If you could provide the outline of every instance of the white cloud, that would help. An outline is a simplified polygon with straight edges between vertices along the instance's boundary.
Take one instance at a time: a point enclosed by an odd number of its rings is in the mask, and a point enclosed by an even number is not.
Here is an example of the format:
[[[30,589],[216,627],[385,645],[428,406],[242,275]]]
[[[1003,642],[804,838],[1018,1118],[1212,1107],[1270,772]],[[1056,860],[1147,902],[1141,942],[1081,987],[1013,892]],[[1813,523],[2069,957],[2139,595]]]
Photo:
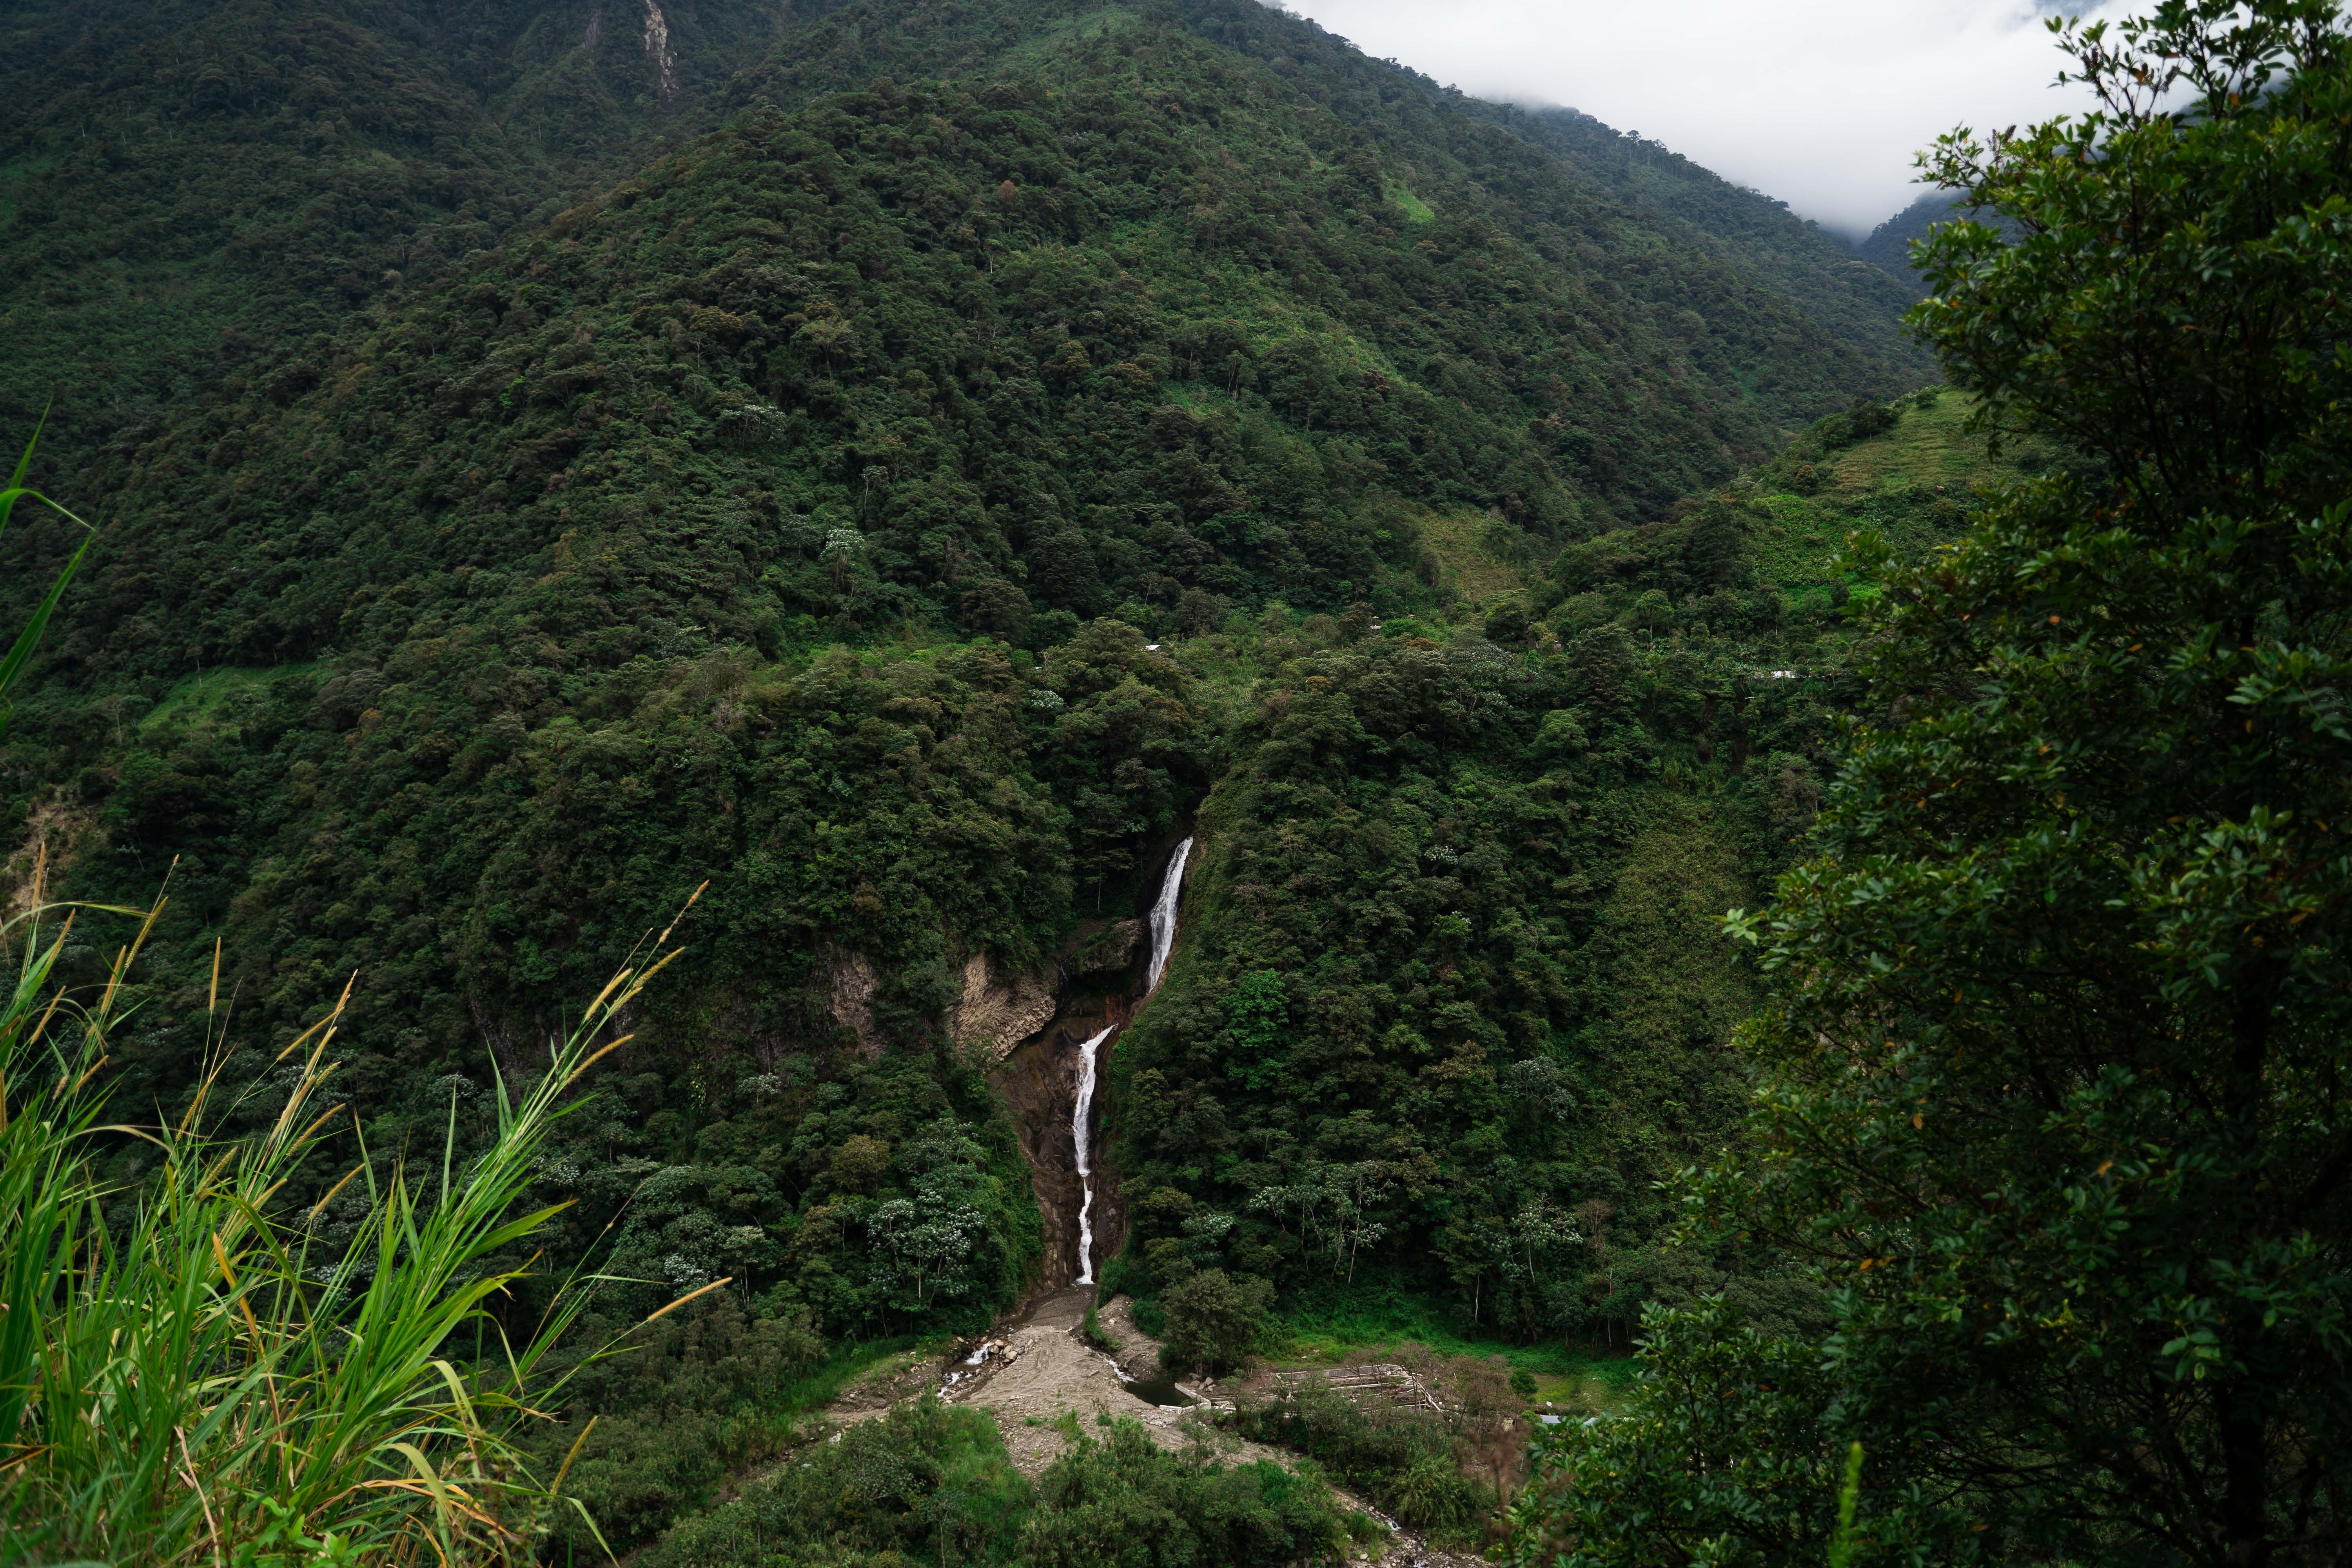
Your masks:
[[[1644,0],[1633,5],[1565,0],[1286,0],[1283,8],[1308,16],[1376,58],[1390,58],[1481,98],[1571,105],[1622,131],[1639,131],[1735,182],[1759,188],[1828,226],[1859,234],[1902,208],[1918,195],[1911,156],[1958,123],[1983,130],[2042,119],[2083,106],[2078,89],[2050,87],[2063,62],[2032,0]]]

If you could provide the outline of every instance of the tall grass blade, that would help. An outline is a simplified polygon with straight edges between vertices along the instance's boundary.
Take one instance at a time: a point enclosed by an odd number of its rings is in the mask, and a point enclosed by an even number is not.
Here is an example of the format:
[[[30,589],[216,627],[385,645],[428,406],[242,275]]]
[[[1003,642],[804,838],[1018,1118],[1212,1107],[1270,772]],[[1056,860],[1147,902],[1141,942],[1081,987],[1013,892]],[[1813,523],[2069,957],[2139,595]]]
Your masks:
[[[1846,1458],[1843,1482],[1838,1496],[1838,1523],[1828,1550],[1828,1568],[1852,1568],[1856,1546],[1854,1526],[1864,1454],[1864,1445],[1858,1440],[1852,1443]]]
[[[11,709],[9,693],[19,679],[60,599],[93,542],[96,530],[65,507],[24,484],[47,414],[47,409],[19,460],[7,488],[0,492],[0,535],[4,535],[18,500],[28,498],[45,504],[89,533],[54,580],[49,590],[0,660],[0,733],[5,733]]]
[[[615,1020],[675,951],[635,955],[527,1090],[498,1096],[496,1124],[470,1158],[460,1158],[453,1131],[423,1188],[401,1163],[379,1164],[363,1145],[323,1198],[291,1196],[328,1141],[359,1131],[329,1095],[342,1000],[296,1043],[297,1079],[268,1127],[240,1139],[215,1131],[208,1112],[229,1047],[217,982],[210,990],[206,1065],[191,1110],[168,1125],[133,1129],[106,1123],[99,1063],[128,1003],[127,976],[155,920],[152,910],[117,958],[105,988],[84,1010],[58,1003],[54,982],[65,935],[44,932],[47,905],[19,920],[23,959],[0,1008],[0,1564],[68,1560],[192,1565],[308,1562],[327,1549],[371,1563],[527,1560],[536,1522],[560,1500],[523,1465],[515,1434],[562,1386],[541,1386],[547,1354],[583,1311],[594,1279],[564,1279],[530,1337],[511,1344],[493,1311],[533,1263],[509,1261],[562,1207],[526,1201],[549,1130],[579,1105],[574,1081],[607,1046]],[[315,1219],[343,1193],[364,1194],[367,1209],[349,1244],[319,1257]],[[134,1188],[109,1188],[97,1173],[127,1135],[145,1141],[155,1164]],[[484,1337],[499,1351],[478,1363],[465,1356]]]

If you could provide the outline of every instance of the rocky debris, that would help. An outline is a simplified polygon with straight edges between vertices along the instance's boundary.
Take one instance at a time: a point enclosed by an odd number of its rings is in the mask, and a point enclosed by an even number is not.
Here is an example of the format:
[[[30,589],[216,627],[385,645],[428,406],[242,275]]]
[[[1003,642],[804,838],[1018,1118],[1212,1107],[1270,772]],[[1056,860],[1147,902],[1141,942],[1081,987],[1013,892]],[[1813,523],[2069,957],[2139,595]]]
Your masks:
[[[1005,975],[987,953],[971,954],[963,968],[961,995],[950,1012],[950,1034],[961,1044],[986,1052],[992,1062],[1002,1063],[1018,1044],[1041,1030],[1052,1020],[1058,1004],[1045,976],[1030,970]]]
[[[1032,1300],[1023,1313],[984,1341],[969,1345],[949,1374],[972,1373],[941,1392],[947,1401],[986,1410],[995,1418],[1015,1468],[1029,1476],[1040,1472],[1068,1446],[1058,1425],[1074,1416],[1084,1429],[1097,1426],[1100,1418],[1137,1420],[1158,1446],[1174,1450],[1192,1442],[1210,1442],[1220,1447],[1248,1447],[1250,1458],[1276,1457],[1219,1432],[1190,1409],[1166,1408],[1144,1402],[1129,1391],[1119,1360],[1087,1345],[1079,1335],[1084,1315],[1094,1296],[1091,1287],[1048,1292]],[[1120,1343],[1124,1358],[1147,1358],[1157,1374],[1157,1348],[1116,1306],[1098,1315]]]
[[[72,850],[87,840],[97,821],[96,814],[82,805],[44,800],[35,805],[26,823],[27,835],[20,849],[0,860],[0,919],[14,921],[43,900],[45,888],[71,858]]]
[[[848,1424],[879,1415],[906,1399],[917,1397],[938,1384],[937,1363],[932,1358],[909,1352],[895,1355],[859,1374],[825,1409],[826,1417],[836,1423]]]
[[[1097,1436],[1108,1420],[1134,1419],[1158,1447],[1173,1451],[1196,1444],[1207,1446],[1223,1463],[1272,1462],[1291,1468],[1298,1457],[1245,1440],[1217,1426],[1213,1413],[1231,1407],[1210,1380],[1175,1384],[1196,1405],[1162,1407],[1138,1397],[1129,1384],[1162,1377],[1158,1343],[1137,1326],[1124,1297],[1097,1310],[1097,1326],[1115,1349],[1101,1351],[1081,1338],[1085,1313],[1095,1298],[1092,1286],[1048,1290],[1031,1300],[1018,1315],[982,1336],[960,1341],[943,1359],[897,1356],[860,1379],[826,1410],[833,1423],[843,1426],[880,1414],[891,1405],[935,1390],[944,1401],[990,1412],[1017,1470],[1034,1479],[1068,1447],[1064,1429],[1073,1418],[1080,1430]],[[1334,1488],[1339,1504],[1388,1524],[1391,1536],[1375,1560],[1387,1568],[1491,1568],[1483,1559],[1441,1552],[1343,1488]],[[1371,1397],[1385,1397],[1402,1385],[1394,1379],[1366,1374],[1402,1372],[1413,1389],[1427,1398],[1427,1388],[1403,1368],[1348,1367],[1274,1375],[1323,1380],[1328,1370],[1343,1388],[1354,1375]]]

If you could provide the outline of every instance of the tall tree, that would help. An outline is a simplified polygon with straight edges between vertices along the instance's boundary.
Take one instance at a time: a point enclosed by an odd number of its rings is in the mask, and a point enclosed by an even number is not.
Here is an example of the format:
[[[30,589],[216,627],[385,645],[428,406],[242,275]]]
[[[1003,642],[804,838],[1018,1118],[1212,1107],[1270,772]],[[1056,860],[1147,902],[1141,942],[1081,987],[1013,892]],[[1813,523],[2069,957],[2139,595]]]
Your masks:
[[[1830,1533],[1839,1464],[1854,1439],[1867,1450],[1856,1562],[2340,1563],[2352,1538],[2352,963],[2351,500],[2346,500],[2352,227],[2352,57],[2333,0],[2170,0],[2142,20],[2058,30],[2099,110],[1987,139],[1956,132],[1924,161],[1931,177],[2016,226],[1941,226],[1917,255],[1935,292],[1910,318],[1993,430],[2057,435],[2091,460],[2000,496],[1958,544],[1914,564],[1863,542],[1877,710],[1856,719],[1808,862],[1783,879],[1771,910],[1731,926],[1760,947],[1771,999],[1738,1038],[1758,1079],[1754,1150],[1692,1184],[1693,1232],[1810,1275],[1825,1308],[1817,1331],[1766,1335],[1717,1302],[1652,1324],[1648,1367],[1628,1417],[1561,1439],[1549,1454],[1550,1488],[1519,1510],[1526,1561],[1619,1563],[1812,1560]]]

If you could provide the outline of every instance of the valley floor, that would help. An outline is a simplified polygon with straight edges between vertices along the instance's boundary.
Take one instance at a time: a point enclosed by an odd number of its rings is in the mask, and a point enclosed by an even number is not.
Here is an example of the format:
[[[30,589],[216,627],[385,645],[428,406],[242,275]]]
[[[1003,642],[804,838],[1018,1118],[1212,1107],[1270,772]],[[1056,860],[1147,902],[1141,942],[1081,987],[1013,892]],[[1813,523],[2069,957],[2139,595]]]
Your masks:
[[[1271,1371],[1224,1386],[1209,1380],[1173,1385],[1194,1403],[1187,1406],[1157,1405],[1137,1392],[1161,1380],[1159,1342],[1138,1327],[1124,1296],[1097,1310],[1097,1325],[1118,1351],[1107,1353],[1086,1343],[1081,1328],[1096,1288],[1075,1286],[1042,1291],[1024,1302],[974,1345],[960,1345],[942,1359],[918,1351],[892,1357],[847,1387],[823,1413],[826,1425],[837,1428],[879,1416],[897,1405],[937,1390],[944,1401],[987,1412],[995,1422],[1015,1469],[1033,1480],[1069,1447],[1068,1430],[1129,1419],[1140,1424],[1157,1447],[1173,1452],[1199,1443],[1226,1464],[1273,1463],[1292,1468],[1298,1456],[1222,1431],[1213,1419],[1215,1410],[1231,1407],[1231,1395],[1271,1384]],[[1402,1568],[1478,1568],[1484,1560],[1433,1548],[1418,1532],[1396,1525],[1342,1487],[1333,1489],[1342,1506],[1390,1523],[1391,1536],[1360,1555]]]

